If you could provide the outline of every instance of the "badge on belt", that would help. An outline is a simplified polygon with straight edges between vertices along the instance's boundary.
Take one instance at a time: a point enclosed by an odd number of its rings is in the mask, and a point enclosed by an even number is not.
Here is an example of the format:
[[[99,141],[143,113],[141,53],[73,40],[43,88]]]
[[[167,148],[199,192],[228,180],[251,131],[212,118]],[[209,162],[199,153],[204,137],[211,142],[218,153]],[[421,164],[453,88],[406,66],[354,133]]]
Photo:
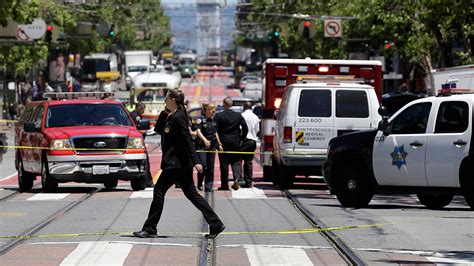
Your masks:
[[[169,133],[170,132],[170,128],[169,127],[165,127],[164,130],[165,133]]]

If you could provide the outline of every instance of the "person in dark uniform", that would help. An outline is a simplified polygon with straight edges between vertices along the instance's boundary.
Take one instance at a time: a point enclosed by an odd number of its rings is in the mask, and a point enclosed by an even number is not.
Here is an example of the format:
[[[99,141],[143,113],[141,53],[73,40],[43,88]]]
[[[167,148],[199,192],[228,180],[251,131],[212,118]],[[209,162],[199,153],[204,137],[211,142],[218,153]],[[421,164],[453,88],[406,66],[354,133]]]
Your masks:
[[[146,109],[146,105],[142,102],[141,103],[140,101],[135,104],[135,108],[130,114],[131,118],[137,127]],[[147,170],[148,168],[147,175],[147,187],[152,187],[154,186],[153,181],[153,177],[152,177],[150,165],[149,160],[148,151],[146,152],[147,158]],[[146,132],[142,132],[142,136],[145,141],[146,136]]]
[[[147,219],[144,224],[141,231],[134,232],[133,235],[140,238],[155,237],[157,234],[157,226],[162,214],[164,203],[164,197],[169,188],[177,181],[185,195],[193,204],[197,208],[201,211],[210,228],[209,234],[206,234],[206,238],[213,239],[226,228],[223,223],[205,199],[197,191],[193,181],[192,172],[193,166],[199,173],[203,170],[194,146],[189,129],[189,121],[184,103],[184,93],[178,89],[173,89],[168,92],[165,101],[165,110],[160,113],[154,130],[161,135],[161,141],[163,154],[161,164],[162,173],[156,184],[155,183],[153,198]]]
[[[197,135],[199,139],[197,148],[206,152],[197,153],[203,165],[203,173],[198,173],[198,189],[202,190],[203,180],[205,183],[205,191],[210,192],[213,190],[214,172],[215,152],[218,147],[222,147],[222,144],[220,142],[213,119],[216,109],[213,104],[208,103],[203,105],[204,115],[197,129]]]
[[[218,150],[223,151],[236,152],[240,151],[240,144],[246,137],[248,132],[248,128],[244,118],[238,113],[230,109],[234,103],[230,97],[226,97],[223,101],[223,105],[225,110],[215,115],[215,121],[218,135],[222,145]],[[231,165],[234,179],[234,183],[231,187],[235,190],[237,190],[241,187],[239,183],[242,178],[242,173],[241,158],[240,154],[230,153],[220,153],[219,155],[221,176],[221,187],[217,190],[229,190],[228,183],[228,166]]]

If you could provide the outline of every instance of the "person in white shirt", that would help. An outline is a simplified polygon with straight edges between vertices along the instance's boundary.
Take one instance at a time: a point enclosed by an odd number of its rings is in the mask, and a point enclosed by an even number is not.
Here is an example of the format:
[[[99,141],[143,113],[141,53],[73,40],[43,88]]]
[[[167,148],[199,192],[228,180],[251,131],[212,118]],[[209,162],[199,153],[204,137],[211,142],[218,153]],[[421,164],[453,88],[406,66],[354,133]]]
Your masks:
[[[243,108],[244,112],[242,114],[245,120],[248,127],[248,131],[246,140],[242,142],[241,147],[241,151],[246,152],[253,152],[249,154],[242,154],[242,160],[244,161],[243,168],[243,180],[240,186],[246,188],[251,188],[253,179],[253,163],[254,153],[256,149],[257,135],[260,129],[260,120],[257,115],[254,114],[252,110],[252,103],[248,101],[244,103]]]

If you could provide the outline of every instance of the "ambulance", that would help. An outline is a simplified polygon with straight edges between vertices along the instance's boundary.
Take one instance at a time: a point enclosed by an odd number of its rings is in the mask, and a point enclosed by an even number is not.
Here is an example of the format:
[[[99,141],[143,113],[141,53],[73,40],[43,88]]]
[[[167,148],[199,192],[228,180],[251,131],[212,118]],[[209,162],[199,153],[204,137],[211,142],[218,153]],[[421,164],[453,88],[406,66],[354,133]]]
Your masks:
[[[450,93],[474,93],[474,65],[466,65],[462,66],[447,68],[443,68],[431,70],[431,88],[428,92],[429,95],[437,95],[442,92],[443,94]]]
[[[273,170],[272,166],[274,135],[276,122],[275,118],[281,103],[283,94],[286,87],[296,82],[298,77],[311,76],[317,76],[329,79],[337,76],[338,78],[345,77],[359,80],[361,84],[369,85],[375,92],[375,97],[380,101],[382,93],[382,62],[374,60],[339,60],[317,59],[284,59],[270,58],[265,61],[263,65],[263,94],[262,101],[263,109],[261,121],[261,153],[260,160],[263,167],[263,176],[265,181],[272,181]]]

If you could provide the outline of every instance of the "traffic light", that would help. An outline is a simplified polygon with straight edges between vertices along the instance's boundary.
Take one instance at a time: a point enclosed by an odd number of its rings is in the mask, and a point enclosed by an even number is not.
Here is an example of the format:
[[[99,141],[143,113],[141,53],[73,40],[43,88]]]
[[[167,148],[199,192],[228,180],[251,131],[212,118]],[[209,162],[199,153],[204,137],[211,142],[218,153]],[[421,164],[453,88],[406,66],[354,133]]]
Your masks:
[[[114,30],[115,25],[113,24],[112,24],[109,29],[108,36],[112,39],[114,39],[116,34],[115,29]]]
[[[302,34],[303,38],[307,39],[310,38],[310,31],[311,23],[310,21],[305,21],[304,23],[304,27],[303,32]]]
[[[52,39],[52,34],[53,28],[50,24],[49,26],[48,24],[47,29],[44,40],[45,40],[45,42],[49,45],[51,43]]]

